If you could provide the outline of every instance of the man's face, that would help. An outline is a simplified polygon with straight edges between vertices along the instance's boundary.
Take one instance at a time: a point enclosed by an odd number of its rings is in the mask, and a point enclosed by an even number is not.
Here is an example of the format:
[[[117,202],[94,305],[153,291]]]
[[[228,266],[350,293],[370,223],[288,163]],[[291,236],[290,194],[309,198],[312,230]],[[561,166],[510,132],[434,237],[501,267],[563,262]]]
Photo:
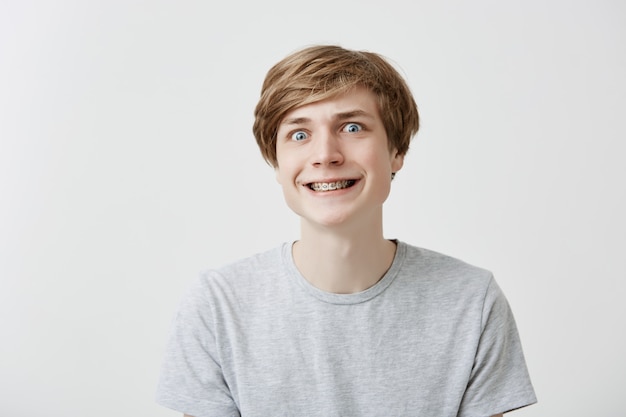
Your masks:
[[[276,147],[278,163],[276,169],[277,180],[281,184],[287,204],[306,222],[327,227],[352,223],[363,226],[382,218],[382,205],[390,191],[391,174],[402,167],[403,157],[394,150],[389,150],[387,135],[379,113],[376,96],[366,88],[357,87],[349,92],[321,101],[296,108],[285,116],[278,128]]]

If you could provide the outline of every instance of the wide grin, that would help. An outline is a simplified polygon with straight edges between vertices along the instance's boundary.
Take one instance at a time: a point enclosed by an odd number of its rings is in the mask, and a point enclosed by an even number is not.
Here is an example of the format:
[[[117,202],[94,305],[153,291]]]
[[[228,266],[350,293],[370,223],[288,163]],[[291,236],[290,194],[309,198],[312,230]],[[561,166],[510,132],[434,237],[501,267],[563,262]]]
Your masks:
[[[317,182],[306,184],[311,190],[319,192],[323,192],[343,189],[348,188],[355,184],[356,180],[342,180],[328,183],[324,182]]]

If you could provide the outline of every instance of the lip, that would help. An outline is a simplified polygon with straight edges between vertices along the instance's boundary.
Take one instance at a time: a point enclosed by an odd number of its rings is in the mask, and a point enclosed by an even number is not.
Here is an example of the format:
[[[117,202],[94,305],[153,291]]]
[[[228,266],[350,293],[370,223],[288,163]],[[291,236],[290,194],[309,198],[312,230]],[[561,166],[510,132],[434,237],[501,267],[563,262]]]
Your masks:
[[[299,180],[300,184],[305,186],[312,183],[330,183],[342,181],[358,181],[358,178],[350,177],[338,177],[336,178],[332,178],[316,179],[300,181]]]

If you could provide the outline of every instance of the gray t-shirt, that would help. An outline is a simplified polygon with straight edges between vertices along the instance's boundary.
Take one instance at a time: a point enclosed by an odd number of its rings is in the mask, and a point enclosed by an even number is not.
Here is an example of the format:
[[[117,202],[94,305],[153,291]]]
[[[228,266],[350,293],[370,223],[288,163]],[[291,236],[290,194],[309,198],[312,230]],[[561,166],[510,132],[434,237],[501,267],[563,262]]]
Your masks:
[[[389,270],[376,285],[360,293],[338,294],[324,292],[311,285],[296,269],[291,252],[291,243],[203,274],[187,292],[175,317],[157,391],[157,403],[195,417],[254,416],[367,416],[484,417],[529,405],[536,401],[525,363],[514,319],[506,299],[489,272],[444,255],[397,242],[396,256]]]

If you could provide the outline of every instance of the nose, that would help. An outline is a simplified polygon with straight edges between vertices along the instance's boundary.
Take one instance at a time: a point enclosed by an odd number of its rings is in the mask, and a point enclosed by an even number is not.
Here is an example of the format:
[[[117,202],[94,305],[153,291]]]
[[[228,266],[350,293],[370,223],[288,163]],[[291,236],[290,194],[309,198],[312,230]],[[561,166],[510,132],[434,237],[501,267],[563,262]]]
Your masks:
[[[331,132],[324,132],[317,135],[317,137],[312,141],[314,145],[311,157],[311,161],[314,166],[319,166],[342,165],[344,158],[339,137]]]

